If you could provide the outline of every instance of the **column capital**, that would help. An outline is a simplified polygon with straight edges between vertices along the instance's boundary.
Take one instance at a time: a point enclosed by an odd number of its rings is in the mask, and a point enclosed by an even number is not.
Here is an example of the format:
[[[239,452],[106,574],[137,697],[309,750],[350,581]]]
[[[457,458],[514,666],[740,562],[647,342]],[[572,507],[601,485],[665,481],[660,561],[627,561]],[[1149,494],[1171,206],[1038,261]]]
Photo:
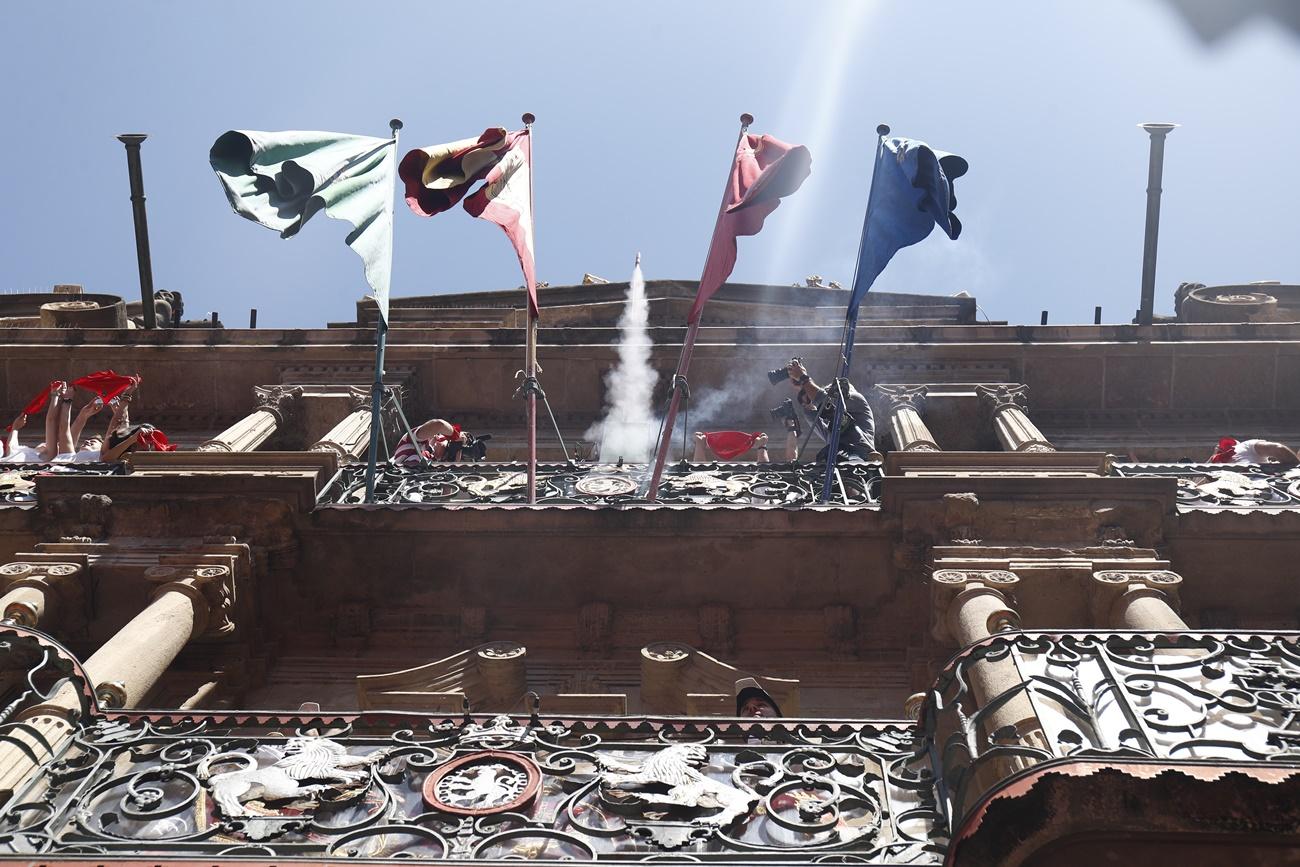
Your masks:
[[[231,569],[225,566],[206,564],[184,565],[160,564],[146,568],[144,578],[159,586],[151,595],[152,601],[169,592],[177,592],[187,596],[195,603],[196,619],[193,636],[215,637],[228,634],[236,628],[233,619],[234,587]]]
[[[877,384],[874,388],[876,392],[884,398],[887,408],[892,412],[904,407],[910,407],[919,410],[923,405],[928,395],[928,387],[924,385],[886,384]]]
[[[1015,383],[1002,383],[976,385],[975,389],[982,402],[995,413],[1001,412],[1011,408],[1017,408],[1024,410],[1028,408],[1028,389],[1026,385]]]
[[[1108,626],[1119,621],[1115,614],[1121,604],[1139,596],[1152,597],[1164,600],[1175,612],[1178,606],[1178,588],[1183,580],[1181,576],[1171,570],[1103,570],[1094,573],[1090,601],[1090,608],[1095,622],[1103,626]]]
[[[285,417],[289,412],[293,401],[301,396],[303,391],[300,386],[273,385],[275,386],[254,386],[255,408],[269,412],[275,417],[277,426],[284,424]]]
[[[348,388],[349,406],[350,410],[354,412],[359,411],[371,411],[372,407],[372,388],[357,386],[353,386]]]
[[[1020,619],[1009,593],[1019,582],[1019,578],[1012,572],[1005,570],[975,570],[939,569],[931,575],[934,633],[937,640],[945,641],[961,639],[958,623],[963,607],[975,600],[982,599],[981,609],[988,608],[988,615],[977,625],[989,634],[1020,629]]]
[[[53,600],[60,609],[60,617],[71,613],[84,613],[86,597],[84,585],[85,568],[82,564],[67,562],[27,562],[18,560],[0,566],[0,594],[7,595],[20,588],[30,588]],[[43,614],[41,607],[21,598],[8,602],[0,613],[0,618],[11,619],[21,626],[30,627],[42,626]]]

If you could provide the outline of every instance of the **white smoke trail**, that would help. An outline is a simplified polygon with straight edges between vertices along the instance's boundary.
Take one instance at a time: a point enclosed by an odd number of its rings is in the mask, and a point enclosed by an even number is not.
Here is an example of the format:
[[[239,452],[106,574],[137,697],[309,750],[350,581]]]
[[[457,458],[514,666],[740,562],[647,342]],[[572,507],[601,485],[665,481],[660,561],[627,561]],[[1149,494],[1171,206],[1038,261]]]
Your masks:
[[[620,457],[629,462],[645,462],[649,460],[659,426],[652,405],[652,393],[660,375],[649,364],[653,345],[648,333],[648,302],[638,253],[629,287],[627,301],[619,321],[620,337],[617,366],[606,374],[606,405],[603,419],[592,426],[584,435],[585,439],[600,442],[600,459],[610,461]]]

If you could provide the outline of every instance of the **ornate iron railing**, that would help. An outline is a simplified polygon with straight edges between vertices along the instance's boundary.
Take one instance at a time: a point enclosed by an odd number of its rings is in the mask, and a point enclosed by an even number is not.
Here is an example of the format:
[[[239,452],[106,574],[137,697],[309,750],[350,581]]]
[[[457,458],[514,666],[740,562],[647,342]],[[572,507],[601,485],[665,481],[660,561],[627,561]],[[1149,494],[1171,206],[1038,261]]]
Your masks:
[[[812,505],[820,499],[822,467],[810,464],[703,463],[671,465],[664,475],[657,501],[669,505],[737,505],[783,507]],[[526,502],[526,465],[519,463],[481,463],[436,464],[429,468],[382,465],[376,479],[376,503],[391,505],[521,504]],[[644,503],[649,477],[648,467],[637,464],[573,464],[545,463],[537,467],[537,504],[615,506]],[[881,475],[880,464],[852,463],[837,468],[842,485],[836,485],[834,504],[871,507],[879,502]],[[321,502],[345,505],[364,502],[364,465],[347,465],[322,495]]]
[[[36,502],[36,478],[42,475],[58,474],[87,475],[122,475],[127,471],[124,463],[97,463],[48,463],[34,464],[30,463],[12,464],[0,463],[0,506],[14,504]]]
[[[937,800],[951,827],[958,827],[971,806],[1006,777],[1046,761],[1086,757],[1226,764],[1264,762],[1300,765],[1300,632],[1244,634],[1186,632],[1161,634],[1132,633],[1029,633],[1009,632],[965,649],[947,666],[928,695],[920,723],[936,769]]]
[[[1163,463],[1115,463],[1112,468],[1113,475],[1124,477],[1171,477],[1177,480],[1178,506],[1185,508],[1288,509],[1300,508],[1300,469],[1283,472],[1270,471],[1254,465]]]
[[[265,713],[100,712],[90,697],[81,667],[39,632],[3,627],[11,674],[19,661],[44,688],[22,689],[0,734],[5,760],[36,754],[14,748],[52,691],[70,683],[82,703],[73,728],[18,786],[0,810],[0,858],[220,858],[411,858],[459,860],[760,861],[775,863],[941,864],[946,839],[933,796],[930,774],[913,725],[899,722],[598,718],[483,716],[438,717],[376,713],[330,716]],[[49,682],[50,648],[59,661]]]

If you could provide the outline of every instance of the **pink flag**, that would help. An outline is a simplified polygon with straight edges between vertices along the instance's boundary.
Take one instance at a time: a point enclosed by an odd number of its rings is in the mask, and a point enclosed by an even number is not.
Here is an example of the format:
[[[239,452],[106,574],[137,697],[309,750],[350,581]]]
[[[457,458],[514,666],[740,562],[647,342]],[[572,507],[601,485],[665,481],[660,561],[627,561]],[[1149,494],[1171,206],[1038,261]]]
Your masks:
[[[529,298],[529,311],[532,318],[539,316],[536,290],[531,191],[531,149],[529,133],[523,132],[511,134],[508,148],[486,176],[486,184],[464,201],[464,209],[473,216],[483,218],[499,225],[505,232],[516,252],[522,269]]]
[[[737,260],[737,236],[757,234],[763,226],[765,218],[779,205],[780,199],[795,192],[810,173],[811,158],[806,146],[788,144],[767,135],[745,134],[741,139],[731,173],[725,206],[715,228],[714,239],[701,278],[697,296],[687,321],[696,323],[705,304],[730,275]]]

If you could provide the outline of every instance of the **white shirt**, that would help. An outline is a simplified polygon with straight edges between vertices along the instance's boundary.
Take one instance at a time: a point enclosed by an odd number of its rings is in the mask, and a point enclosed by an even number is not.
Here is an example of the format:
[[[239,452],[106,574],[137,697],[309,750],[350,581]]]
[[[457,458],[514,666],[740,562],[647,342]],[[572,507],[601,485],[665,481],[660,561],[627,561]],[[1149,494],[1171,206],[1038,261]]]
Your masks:
[[[1256,450],[1257,445],[1266,441],[1258,439],[1251,439],[1242,441],[1238,441],[1234,447],[1232,464],[1262,464],[1268,462]]]

